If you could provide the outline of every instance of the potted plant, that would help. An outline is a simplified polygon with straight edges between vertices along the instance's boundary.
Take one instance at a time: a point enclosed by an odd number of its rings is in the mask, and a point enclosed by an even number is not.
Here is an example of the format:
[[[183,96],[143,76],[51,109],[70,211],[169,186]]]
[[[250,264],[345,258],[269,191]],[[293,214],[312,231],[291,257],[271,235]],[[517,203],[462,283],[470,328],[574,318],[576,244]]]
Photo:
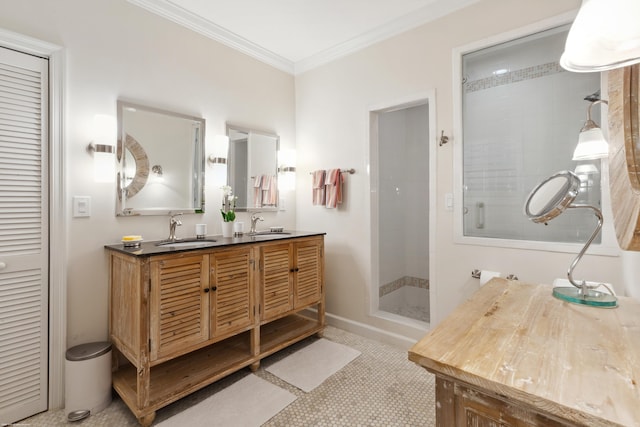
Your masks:
[[[223,237],[233,237],[233,223],[236,217],[235,211],[237,196],[233,196],[233,191],[231,187],[227,185],[220,188],[223,190],[222,206],[221,210],[222,220],[222,231]]]

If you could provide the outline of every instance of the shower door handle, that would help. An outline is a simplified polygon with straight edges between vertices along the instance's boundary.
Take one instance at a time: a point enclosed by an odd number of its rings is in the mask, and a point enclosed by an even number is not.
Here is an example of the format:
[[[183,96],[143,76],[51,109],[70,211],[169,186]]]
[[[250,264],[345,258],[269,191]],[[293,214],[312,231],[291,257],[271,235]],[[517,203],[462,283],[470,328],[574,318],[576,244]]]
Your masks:
[[[481,229],[483,229],[485,225],[485,206],[484,202],[477,202],[475,206],[475,210],[476,228]]]

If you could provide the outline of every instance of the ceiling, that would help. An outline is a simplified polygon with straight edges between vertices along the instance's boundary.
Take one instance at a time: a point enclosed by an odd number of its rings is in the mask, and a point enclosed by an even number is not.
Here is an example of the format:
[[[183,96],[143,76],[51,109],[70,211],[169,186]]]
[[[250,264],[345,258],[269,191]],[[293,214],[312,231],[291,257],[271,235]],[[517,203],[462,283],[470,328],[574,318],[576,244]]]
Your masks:
[[[284,71],[294,74],[305,71],[455,11],[480,0],[127,0],[132,3],[243,52]]]

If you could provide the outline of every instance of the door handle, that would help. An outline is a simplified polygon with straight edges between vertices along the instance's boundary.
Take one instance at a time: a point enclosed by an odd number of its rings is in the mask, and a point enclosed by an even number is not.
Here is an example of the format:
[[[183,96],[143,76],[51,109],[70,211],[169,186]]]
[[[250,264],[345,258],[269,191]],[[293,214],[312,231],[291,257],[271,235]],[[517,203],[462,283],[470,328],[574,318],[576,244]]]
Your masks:
[[[0,270],[5,269],[7,266],[5,262],[0,262]]]

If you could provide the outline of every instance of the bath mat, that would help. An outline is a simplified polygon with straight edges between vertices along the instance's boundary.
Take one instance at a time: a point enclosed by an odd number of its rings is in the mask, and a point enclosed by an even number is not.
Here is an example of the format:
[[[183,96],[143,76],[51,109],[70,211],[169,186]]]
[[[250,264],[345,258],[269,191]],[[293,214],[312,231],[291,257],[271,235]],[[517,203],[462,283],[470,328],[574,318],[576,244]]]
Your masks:
[[[360,352],[347,346],[324,339],[320,339],[264,369],[277,376],[288,383],[306,392],[310,392],[361,354]]]
[[[257,427],[263,424],[297,399],[295,395],[254,375],[250,374],[226,388],[218,392],[199,403],[158,424],[157,427],[209,427],[220,426]]]

